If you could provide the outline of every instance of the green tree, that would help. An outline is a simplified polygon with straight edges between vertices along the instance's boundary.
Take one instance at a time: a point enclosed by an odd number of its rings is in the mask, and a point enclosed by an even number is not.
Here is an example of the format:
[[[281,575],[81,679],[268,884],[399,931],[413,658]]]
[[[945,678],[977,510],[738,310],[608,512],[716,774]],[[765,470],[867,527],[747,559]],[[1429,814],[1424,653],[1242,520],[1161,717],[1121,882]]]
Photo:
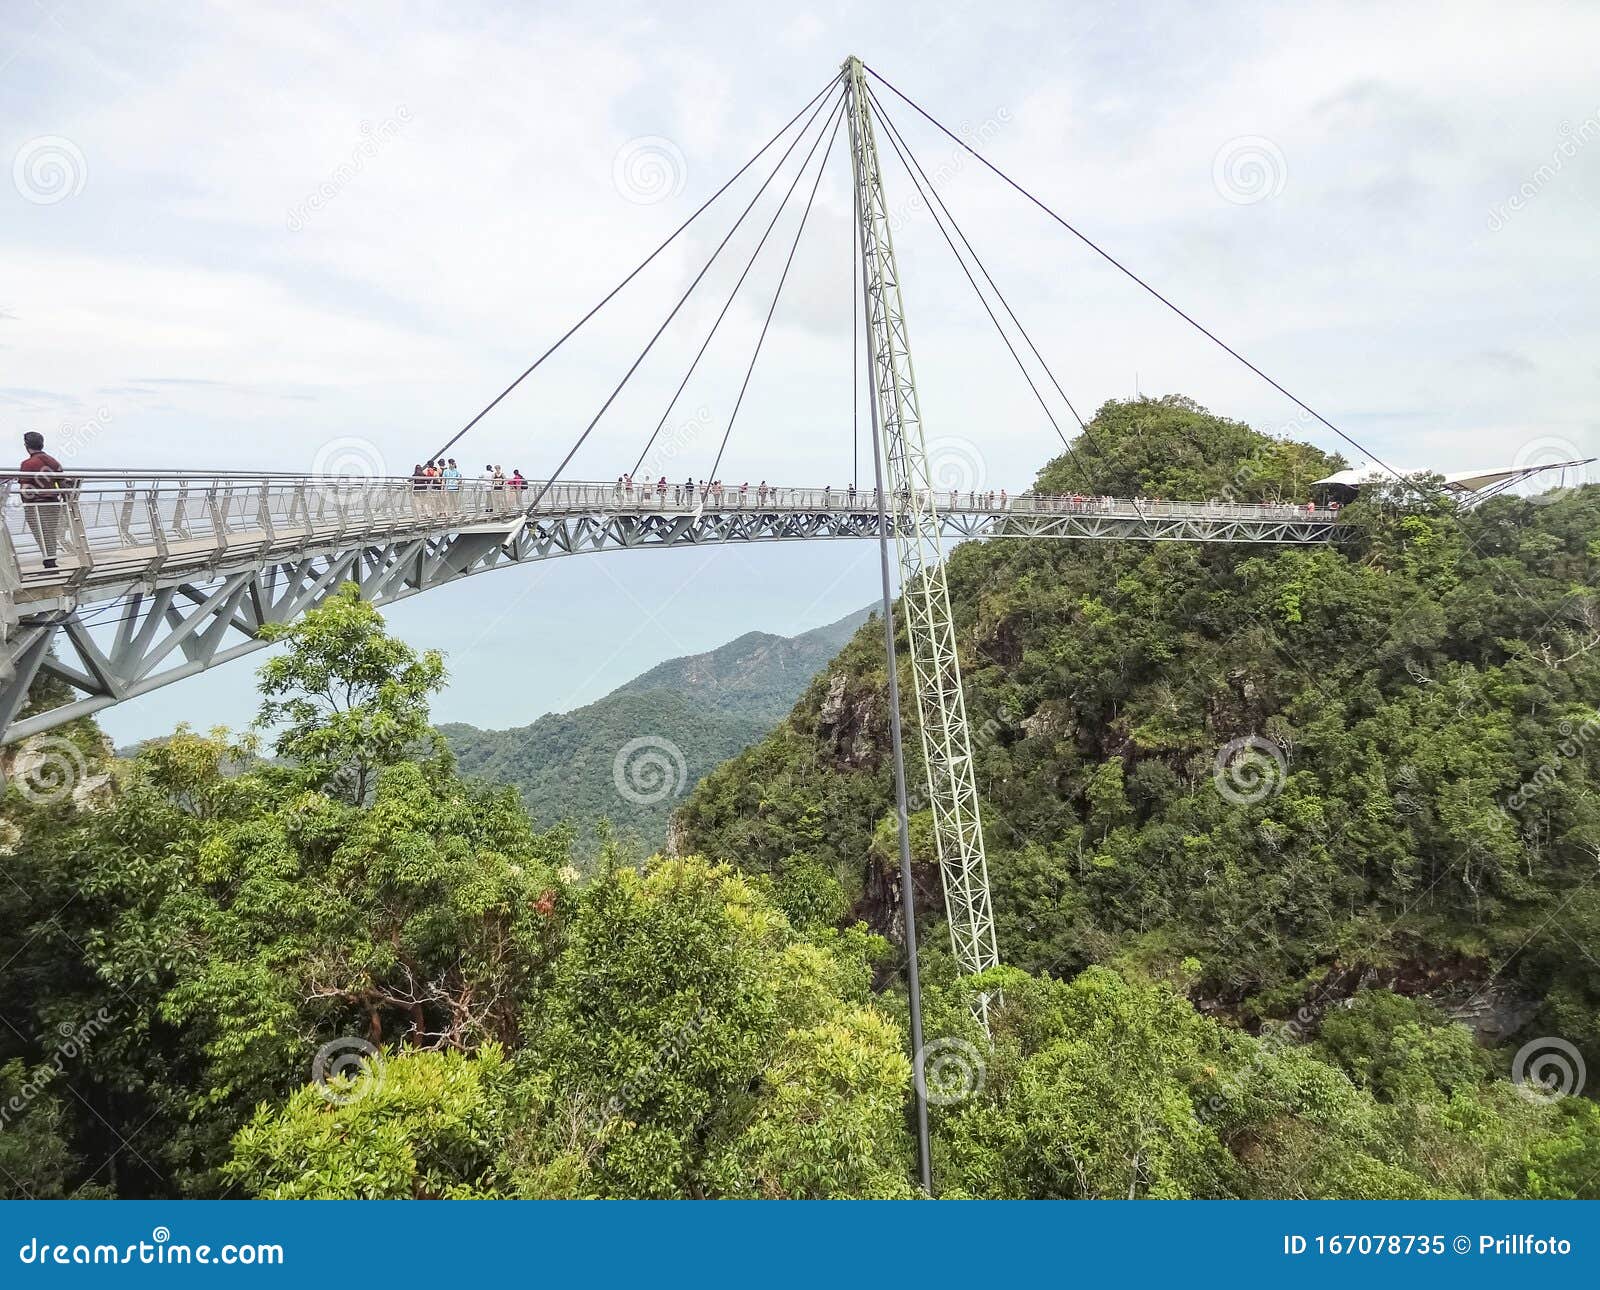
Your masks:
[[[306,776],[308,783],[365,805],[375,770],[411,757],[422,744],[441,768],[447,755],[442,738],[428,725],[428,697],[445,685],[443,658],[437,650],[420,655],[386,631],[375,607],[361,599],[356,583],[345,583],[316,609],[290,624],[268,624],[261,632],[265,639],[289,644],[288,651],[261,668],[262,705],[256,724],[262,728],[280,727],[274,749]]]
[[[565,946],[547,983],[523,996],[528,1019],[516,1053],[488,1044],[471,1053],[388,1052],[352,1080],[301,1089],[280,1104],[263,1104],[237,1136],[226,1176],[262,1196],[465,1196],[826,1197],[910,1195],[905,1111],[910,1075],[900,1028],[869,1001],[866,942],[830,937],[816,945],[797,935],[778,910],[738,876],[693,859],[658,861],[645,872],[616,867],[577,894]]]

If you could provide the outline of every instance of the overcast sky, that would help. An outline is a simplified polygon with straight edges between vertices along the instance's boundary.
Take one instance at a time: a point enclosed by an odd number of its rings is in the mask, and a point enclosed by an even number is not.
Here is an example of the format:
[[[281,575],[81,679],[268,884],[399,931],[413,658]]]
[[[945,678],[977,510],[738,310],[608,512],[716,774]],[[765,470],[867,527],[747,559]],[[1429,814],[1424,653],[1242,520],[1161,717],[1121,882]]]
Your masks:
[[[468,419],[711,193],[855,52],[1333,422],[1397,466],[1448,470],[1600,452],[1596,228],[1600,226],[1600,6],[1588,4],[1345,4],[663,5],[154,4],[0,0],[0,293],[0,420],[12,442],[38,428],[75,464],[407,471]],[[412,643],[446,649],[454,679],[435,716],[503,727],[587,702],[667,656],[706,649],[753,628],[790,634],[842,616],[876,594],[876,550],[866,543],[595,556],[493,574],[398,605],[390,621]],[[1221,413],[1359,455],[1168,315],[887,95],[887,106],[1081,410],[1134,393],[1184,392]],[[809,225],[723,461],[722,478],[844,484],[851,470],[849,187],[843,139],[835,141]],[[997,487],[1023,488],[1057,442],[892,159],[886,172],[928,433],[957,470]],[[491,461],[539,477],[554,467],[754,191],[730,193],[455,451],[471,472]],[[674,414],[655,466],[675,477],[709,471],[793,233],[782,222]],[[608,479],[630,467],[760,234],[753,215],[568,472]],[[244,724],[253,710],[251,663],[243,661],[108,712],[102,720],[119,742],[163,732],[177,722]]]

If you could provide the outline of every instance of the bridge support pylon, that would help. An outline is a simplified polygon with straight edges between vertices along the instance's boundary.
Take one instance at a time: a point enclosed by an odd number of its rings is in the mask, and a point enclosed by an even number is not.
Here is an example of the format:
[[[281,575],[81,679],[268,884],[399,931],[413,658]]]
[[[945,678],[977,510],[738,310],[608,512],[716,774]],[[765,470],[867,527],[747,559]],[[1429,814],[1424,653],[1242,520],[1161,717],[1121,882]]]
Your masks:
[[[973,758],[942,551],[939,514],[916,387],[899,278],[863,64],[853,56],[843,65],[849,93],[849,124],[867,320],[869,385],[887,478],[888,504],[901,573],[901,597],[911,656],[920,739],[926,765],[927,787],[955,961],[964,974],[978,973],[999,963]],[[978,1017],[987,1025],[987,997],[979,1000]]]

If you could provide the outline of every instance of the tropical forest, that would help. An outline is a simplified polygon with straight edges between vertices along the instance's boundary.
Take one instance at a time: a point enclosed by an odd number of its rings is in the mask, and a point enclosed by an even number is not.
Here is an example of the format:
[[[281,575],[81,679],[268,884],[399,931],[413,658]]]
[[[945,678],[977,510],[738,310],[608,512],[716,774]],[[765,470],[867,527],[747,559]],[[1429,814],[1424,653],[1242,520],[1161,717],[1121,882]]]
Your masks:
[[[578,725],[597,774],[572,770],[577,726],[550,727],[547,753],[509,763],[470,731],[438,729],[430,710],[449,683],[449,659],[395,637],[353,585],[275,634],[250,728],[186,728],[118,754],[90,717],[8,748],[0,837],[8,893],[0,912],[0,1192],[11,1198],[911,1198],[920,1195],[916,1104],[928,1107],[932,1193],[941,1198],[1600,1198],[1600,1114],[1584,1064],[1600,1056],[1600,486],[1496,497],[1470,509],[1423,475],[1360,491],[1326,545],[1038,540],[1003,534],[951,549],[947,564],[1002,967],[961,975],[951,949],[903,624],[897,620],[912,882],[902,882],[883,618],[854,616],[822,649],[761,649],[805,670],[790,685],[738,684],[693,758],[679,793],[646,820],[607,790],[611,757],[660,705],[613,706],[604,727]],[[1345,462],[1171,396],[1110,402],[1035,482],[1043,493],[1294,502]],[[906,914],[918,932],[922,1049],[913,1049]]]

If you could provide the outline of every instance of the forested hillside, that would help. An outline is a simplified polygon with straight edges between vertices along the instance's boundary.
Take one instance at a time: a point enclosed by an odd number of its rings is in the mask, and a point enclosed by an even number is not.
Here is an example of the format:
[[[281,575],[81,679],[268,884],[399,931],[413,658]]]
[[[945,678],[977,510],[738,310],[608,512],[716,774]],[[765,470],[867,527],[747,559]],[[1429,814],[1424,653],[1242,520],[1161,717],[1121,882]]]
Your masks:
[[[667,660],[590,705],[565,713],[547,715],[525,727],[491,731],[456,723],[440,725],[465,775],[517,787],[534,818],[547,827],[566,821],[576,828],[575,845],[585,857],[595,853],[595,827],[602,818],[651,849],[663,845],[671,812],[705,774],[761,738],[787,714],[814,674],[834,657],[868,615],[866,609],[793,638],[752,631],[710,652]]]
[[[1414,497],[1352,507],[1352,542],[1338,551],[992,543],[958,550],[950,567],[981,760],[1004,969],[958,982],[933,927],[924,964],[925,1055],[937,1194],[955,1197],[1600,1197],[1600,1117],[1582,1060],[1594,1052],[1596,619],[1590,585],[1600,549],[1600,504],[1592,492],[1457,516]],[[0,1186],[3,1196],[795,1198],[916,1195],[912,1063],[895,897],[879,641],[865,628],[771,737],[711,775],[678,815],[675,855],[644,857],[609,837],[587,877],[575,866],[571,828],[536,829],[515,790],[462,777],[428,714],[444,662],[392,638],[353,586],[275,635],[287,648],[261,669],[259,731],[178,732],[117,763],[90,722],[28,741],[7,767],[0,849],[11,891],[0,912]],[[1292,495],[1326,460],[1170,400],[1108,407],[1095,419],[1103,472],[1150,491]],[[937,880],[922,815],[914,828],[925,917],[937,919]],[[978,990],[992,993],[992,1035],[971,1019]],[[1072,462],[1055,462],[1044,484],[1077,488]]]
[[[1115,965],[1179,983],[1199,1008],[1249,1024],[1322,1012],[1369,984],[1433,999],[1498,1044],[1516,1034],[1550,1036],[1600,1054],[1600,794],[1600,598],[1600,488],[1527,500],[1504,497],[1466,514],[1411,494],[1365,501],[1346,510],[1350,541],[1337,548],[997,542],[961,546],[948,566],[976,749],[1002,958],[1027,971],[1069,977],[1093,964]],[[681,845],[807,889],[825,872],[841,885],[846,905],[881,931],[893,931],[894,858],[881,639],[863,630],[773,735],[708,778],[679,814]],[[1337,464],[1309,447],[1270,439],[1178,399],[1107,405],[1091,425],[1094,442],[1046,467],[1040,488],[1174,497],[1305,498],[1308,483]],[[926,917],[941,913],[925,812],[912,821]]]

